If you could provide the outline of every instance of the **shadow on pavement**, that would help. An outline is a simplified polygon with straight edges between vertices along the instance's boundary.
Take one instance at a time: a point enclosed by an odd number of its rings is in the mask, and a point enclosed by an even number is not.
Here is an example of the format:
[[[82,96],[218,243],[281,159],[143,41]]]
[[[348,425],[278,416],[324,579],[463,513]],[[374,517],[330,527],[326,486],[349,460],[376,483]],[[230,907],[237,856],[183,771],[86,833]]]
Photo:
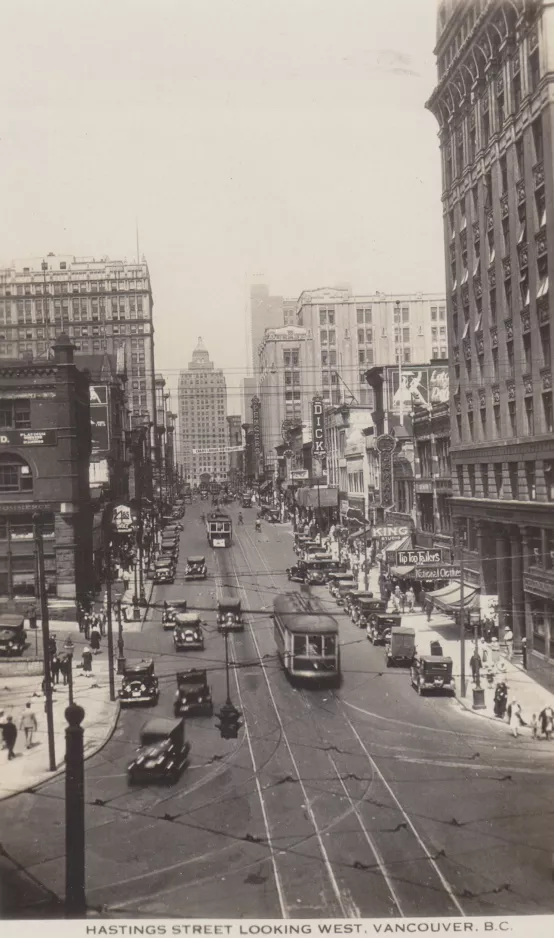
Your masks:
[[[0,920],[11,919],[51,919],[64,917],[64,911],[62,902],[45,888],[22,871],[5,856],[0,856]]]

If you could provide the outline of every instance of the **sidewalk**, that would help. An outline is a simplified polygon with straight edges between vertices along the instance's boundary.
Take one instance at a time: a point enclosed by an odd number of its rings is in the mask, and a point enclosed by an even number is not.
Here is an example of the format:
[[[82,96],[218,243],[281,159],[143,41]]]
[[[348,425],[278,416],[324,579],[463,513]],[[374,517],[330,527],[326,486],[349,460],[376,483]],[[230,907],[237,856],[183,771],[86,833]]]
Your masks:
[[[431,641],[440,640],[444,655],[453,659],[457,691],[457,699],[461,706],[479,716],[498,721],[494,714],[494,694],[495,686],[489,686],[484,673],[481,678],[481,686],[485,691],[485,709],[473,710],[473,684],[469,662],[474,650],[474,640],[468,635],[465,640],[465,666],[467,690],[465,698],[461,698],[460,663],[460,642],[458,626],[445,614],[435,611],[429,623],[425,614],[418,611],[413,613],[407,613],[402,616],[402,625],[413,627],[416,632],[416,649],[421,654],[429,654]],[[529,724],[533,713],[537,714],[548,705],[554,708],[554,695],[535,681],[532,677],[520,664],[509,661],[501,655],[506,667],[504,678],[508,688],[508,698],[509,702],[515,699],[521,704],[523,720]],[[531,731],[529,727],[521,727],[521,735],[530,735]]]
[[[14,751],[17,758],[7,761],[7,750],[0,750],[0,801],[28,788],[37,786],[63,771],[65,752],[65,731],[67,724],[63,713],[69,702],[67,689],[62,683],[55,685],[53,709],[54,715],[56,772],[50,771],[44,700],[41,690],[42,676],[28,677],[0,677],[0,709],[4,710],[5,716],[12,715],[18,730],[18,735]],[[73,668],[74,700],[85,709],[85,718],[83,722],[85,759],[93,755],[103,747],[114,731],[119,713],[119,701],[109,701],[109,690],[107,656],[105,652],[93,659],[93,677],[87,679],[80,668]],[[25,736],[19,725],[22,713],[28,700],[37,718],[38,728],[31,749],[25,749]]]

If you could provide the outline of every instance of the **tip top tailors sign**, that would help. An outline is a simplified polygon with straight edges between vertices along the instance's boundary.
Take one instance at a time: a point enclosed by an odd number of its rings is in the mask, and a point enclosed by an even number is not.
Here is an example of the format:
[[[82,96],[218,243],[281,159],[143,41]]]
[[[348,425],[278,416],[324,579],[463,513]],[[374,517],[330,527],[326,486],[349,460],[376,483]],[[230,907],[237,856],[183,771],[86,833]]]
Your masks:
[[[398,566],[425,565],[434,565],[444,563],[443,552],[441,548],[435,549],[420,549],[393,551],[386,552],[391,555],[391,561]]]
[[[312,455],[321,458],[325,457],[326,453],[325,440],[324,417],[324,411],[323,402],[320,397],[314,397],[312,401]]]
[[[5,446],[33,446],[56,445],[56,432],[53,430],[26,430],[22,431],[16,430],[4,430],[0,435],[0,445]]]

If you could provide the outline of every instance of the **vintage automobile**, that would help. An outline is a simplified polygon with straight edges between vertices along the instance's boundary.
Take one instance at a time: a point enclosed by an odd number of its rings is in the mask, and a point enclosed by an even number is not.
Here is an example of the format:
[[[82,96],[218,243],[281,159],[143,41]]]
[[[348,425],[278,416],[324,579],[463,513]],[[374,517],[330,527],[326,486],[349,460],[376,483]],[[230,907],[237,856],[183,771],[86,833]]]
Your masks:
[[[301,555],[303,551],[305,545],[315,543],[311,537],[299,534],[295,534],[293,550],[299,555]]]
[[[313,541],[304,545],[301,556],[306,561],[317,558],[322,556],[322,555],[331,560],[331,555],[326,553],[325,548],[317,541]]]
[[[122,684],[119,695],[121,705],[134,704],[158,704],[159,690],[158,680],[154,672],[154,663],[150,660],[127,665],[124,670]]]
[[[133,760],[128,765],[127,772],[129,784],[153,781],[177,782],[182,771],[188,763],[190,751],[190,743],[185,740],[184,719],[153,718],[143,725],[140,735],[140,745]]]
[[[218,601],[217,625],[220,631],[228,630],[229,631],[244,631],[244,624],[242,616],[241,601],[235,597]]]
[[[307,562],[303,560],[299,560],[298,563],[290,567],[286,571],[289,581],[304,583],[306,578],[307,570]]]
[[[330,593],[333,597],[338,589],[338,584],[341,582],[350,584],[350,592],[356,588],[356,579],[353,574],[346,573],[342,571],[337,571],[339,572],[329,574],[327,580],[327,585]]]
[[[200,669],[190,669],[176,674],[177,688],[174,699],[174,709],[175,717],[183,714],[202,713],[210,717],[213,713],[213,703],[211,691],[207,681],[207,671]]]
[[[281,519],[281,514],[280,509],[276,508],[269,507],[263,506],[260,512],[262,519],[267,521],[271,523],[279,523]]]
[[[361,628],[367,628],[368,625],[377,624],[378,617],[382,616],[386,617],[387,605],[387,601],[375,598],[368,594],[359,599],[356,609],[356,615],[352,617],[354,622]],[[400,625],[400,619],[397,623],[392,623]]]
[[[416,689],[420,696],[428,692],[445,693],[455,696],[455,682],[453,676],[453,660],[449,657],[431,655],[433,656],[416,656],[411,665],[410,677],[412,686]]]
[[[188,556],[185,571],[185,579],[205,579],[207,575],[207,568],[204,556]]]
[[[241,501],[241,507],[244,508],[248,508],[252,507],[252,496],[250,495],[243,495]]]
[[[179,536],[167,535],[169,536],[163,535],[161,543],[161,548],[162,552],[174,553],[178,552],[179,548]]]
[[[409,627],[393,626],[390,632],[390,639],[387,643],[386,648],[386,666],[389,667],[398,665],[411,666],[415,655],[415,630]]]
[[[352,580],[349,578],[337,580],[333,593],[333,595],[338,606],[344,606],[345,600],[347,595],[352,589]]]
[[[187,612],[187,601],[183,599],[173,601],[168,605],[163,607],[162,616],[162,625],[165,630],[172,630],[174,626],[175,620],[177,615]]]
[[[368,620],[365,625],[367,638],[373,645],[382,644],[386,644],[391,635],[392,629],[400,627],[401,623],[401,616],[398,614],[389,614],[385,611],[381,613],[375,613],[373,610],[367,618]],[[384,602],[385,609],[386,611],[386,603]]]
[[[345,611],[350,615],[353,622],[357,622],[357,615],[359,612],[359,601],[363,598],[373,598],[374,594],[368,591],[353,588],[347,595],[345,598]]]
[[[0,617],[0,655],[7,656],[15,656],[22,655],[26,646],[26,637],[27,633],[24,629],[24,619],[21,615],[9,614],[2,614]]]
[[[173,561],[169,558],[159,558],[155,564],[153,580],[155,584],[172,583],[174,582],[175,572],[175,567]]]
[[[204,650],[203,622],[198,614],[193,612],[185,612],[177,615],[175,621],[173,632],[174,647],[176,651],[191,650]]]

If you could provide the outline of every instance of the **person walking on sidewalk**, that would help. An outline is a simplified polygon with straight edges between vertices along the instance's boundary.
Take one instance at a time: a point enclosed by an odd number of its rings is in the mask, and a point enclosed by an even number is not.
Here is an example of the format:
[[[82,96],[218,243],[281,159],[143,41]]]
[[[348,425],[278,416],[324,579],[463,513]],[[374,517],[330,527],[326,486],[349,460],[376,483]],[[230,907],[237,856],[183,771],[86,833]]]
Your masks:
[[[6,723],[6,717],[4,711],[5,710],[0,710],[0,736],[2,736],[2,749],[5,748],[5,743],[3,737],[3,729]]]
[[[83,671],[86,677],[92,677],[92,654],[91,650],[87,647],[85,647],[82,654],[82,659]]]
[[[415,594],[413,588],[410,586],[406,592],[405,596],[406,600],[407,611],[411,614],[414,610],[415,602]]]
[[[519,728],[522,723],[522,716],[521,705],[514,699],[508,707],[509,725],[513,736],[517,738],[519,734]]]
[[[540,726],[541,734],[545,736],[547,740],[550,740],[553,731],[554,717],[554,710],[550,707],[545,707],[540,713],[538,719]]]
[[[60,659],[56,654],[51,661],[51,671],[52,683],[58,684],[60,677]]]
[[[97,623],[95,623],[91,630],[90,641],[90,645],[92,650],[95,655],[99,652],[100,648],[100,642],[101,634],[100,629]]]
[[[426,596],[425,601],[425,610],[428,622],[430,622],[434,607],[432,599],[428,596]]]
[[[471,657],[469,662],[472,674],[473,683],[476,684],[478,683],[480,672],[482,666],[482,662],[480,657],[478,653],[474,651],[473,655]]]
[[[8,751],[8,761],[15,758],[14,749],[17,738],[17,728],[13,722],[13,716],[8,715],[2,729],[2,734],[5,745]]]
[[[513,655],[513,634],[512,629],[508,627],[504,633],[504,641],[506,649],[506,655],[509,661],[511,660]]]
[[[20,723],[20,729],[24,731],[27,749],[31,748],[33,740],[33,733],[37,732],[38,729],[36,716],[31,707],[31,703],[28,702],[22,715]]]
[[[494,697],[494,712],[496,717],[500,719],[504,718],[506,712],[508,691],[506,683],[500,680],[496,687]]]

